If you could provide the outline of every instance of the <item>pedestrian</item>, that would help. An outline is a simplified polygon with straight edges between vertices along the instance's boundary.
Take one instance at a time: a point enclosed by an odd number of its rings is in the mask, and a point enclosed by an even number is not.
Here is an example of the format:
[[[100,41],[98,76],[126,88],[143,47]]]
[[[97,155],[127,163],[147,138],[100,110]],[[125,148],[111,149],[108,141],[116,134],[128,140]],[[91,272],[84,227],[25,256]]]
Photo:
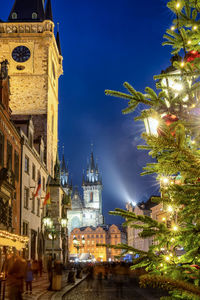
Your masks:
[[[98,272],[97,277],[97,295],[100,296],[102,292],[103,288],[103,282],[102,284],[103,278],[103,274],[100,270],[100,272]]]
[[[23,285],[23,281],[25,274],[25,266],[24,262],[21,257],[18,256],[14,254],[10,259],[9,263],[8,276],[7,280],[8,290],[8,296],[9,300],[22,300]]]
[[[30,260],[27,261],[26,270],[25,278],[26,286],[26,292],[28,295],[28,289],[30,289],[30,294],[32,294],[32,286],[33,276],[33,272],[31,262]]]
[[[48,290],[52,290],[52,286],[53,274],[53,265],[52,256],[50,255],[47,262],[47,269],[48,275],[49,285]]]
[[[43,264],[41,257],[38,261],[39,271],[40,277],[42,277],[43,265]]]
[[[38,277],[39,265],[37,260],[33,260],[32,265],[33,274],[35,279],[37,280]]]
[[[88,270],[87,285],[87,290],[92,290],[93,286],[94,276],[94,268],[91,264],[91,267],[90,265]]]

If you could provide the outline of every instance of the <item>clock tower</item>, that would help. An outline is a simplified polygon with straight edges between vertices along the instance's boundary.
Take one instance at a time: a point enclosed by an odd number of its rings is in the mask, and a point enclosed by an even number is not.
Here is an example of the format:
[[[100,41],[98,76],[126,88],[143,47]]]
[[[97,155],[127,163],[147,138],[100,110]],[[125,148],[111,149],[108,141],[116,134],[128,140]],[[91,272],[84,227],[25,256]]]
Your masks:
[[[56,159],[58,136],[58,79],[63,72],[62,63],[62,57],[60,43],[59,32],[55,38],[54,31],[54,27],[51,4],[51,0],[43,1],[45,0],[15,0],[7,22],[0,22],[0,61],[7,59],[9,63],[10,89],[11,93],[10,98],[10,105],[12,110],[13,120],[22,119],[26,116],[31,116],[34,124],[36,134],[35,139],[42,135],[45,143],[45,159],[49,173],[53,175],[53,167]]]

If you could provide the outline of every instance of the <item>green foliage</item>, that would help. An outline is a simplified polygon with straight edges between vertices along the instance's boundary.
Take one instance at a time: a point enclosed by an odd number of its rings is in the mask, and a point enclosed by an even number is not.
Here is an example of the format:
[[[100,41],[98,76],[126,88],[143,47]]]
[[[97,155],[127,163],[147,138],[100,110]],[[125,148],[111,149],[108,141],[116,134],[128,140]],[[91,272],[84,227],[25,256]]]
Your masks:
[[[200,155],[200,120],[199,116],[200,108],[200,60],[198,56],[200,51],[200,0],[170,0],[166,6],[175,14],[172,27],[165,32],[163,45],[172,46],[172,55],[177,54],[172,60],[172,65],[164,72],[154,77],[156,84],[156,90],[147,87],[143,93],[135,90],[129,83],[125,82],[126,93],[108,90],[104,91],[108,95],[127,100],[127,107],[123,110],[124,114],[132,113],[141,109],[140,114],[136,116],[135,121],[145,121],[150,118],[157,120],[158,124],[157,134],[142,133],[142,137],[146,144],[137,147],[140,149],[149,151],[149,155],[155,160],[144,167],[142,175],[155,174],[160,187],[161,197],[154,199],[157,203],[162,203],[163,209],[167,211],[168,206],[172,207],[171,211],[166,214],[171,225],[153,220],[147,216],[139,216],[134,213],[118,209],[110,214],[121,216],[125,218],[125,225],[140,231],[140,238],[148,238],[154,241],[148,252],[142,251],[126,245],[119,245],[118,249],[122,249],[122,254],[131,253],[140,255],[139,259],[134,259],[132,269],[145,268],[150,274],[141,279],[141,284],[164,288],[172,291],[168,299],[200,299],[200,291],[198,287],[200,280],[200,271],[191,265],[200,265]],[[167,184],[162,181],[163,177],[168,179]],[[175,180],[179,176],[181,182]]]

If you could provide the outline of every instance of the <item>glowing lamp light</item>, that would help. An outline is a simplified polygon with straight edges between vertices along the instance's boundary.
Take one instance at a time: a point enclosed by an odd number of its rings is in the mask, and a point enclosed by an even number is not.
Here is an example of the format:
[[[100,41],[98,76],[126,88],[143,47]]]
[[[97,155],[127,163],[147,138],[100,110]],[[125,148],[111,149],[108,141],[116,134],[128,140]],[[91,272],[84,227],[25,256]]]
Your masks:
[[[197,24],[196,26],[195,24],[193,27],[193,30],[197,30],[198,28]]]
[[[173,230],[176,231],[178,231],[178,227],[175,225],[174,227],[173,225]]]
[[[190,40],[188,40],[187,43],[189,45],[193,42]]]
[[[52,218],[46,217],[43,219],[43,223],[45,227],[51,228],[53,225],[53,221],[50,219]]]
[[[160,266],[163,267],[163,264],[161,262]]]
[[[175,26],[171,26],[170,30],[171,29],[173,31],[176,29]]]
[[[173,212],[173,207],[172,206],[168,206],[167,210],[169,211],[167,212]]]
[[[61,227],[63,228],[67,227],[67,219],[63,219],[65,218],[61,219]]]
[[[179,91],[183,90],[183,85],[182,84],[177,82],[173,82],[172,85],[172,87],[174,90],[179,92]]]
[[[169,178],[165,177],[162,177],[161,180],[162,183],[166,185],[169,184]]]
[[[166,221],[166,218],[164,217],[163,216],[162,221]]]
[[[132,201],[132,205],[135,207],[137,204],[135,201]]]
[[[166,256],[165,259],[166,261],[170,261],[170,257],[168,256]]]
[[[184,67],[185,65],[184,61],[183,63],[182,61],[180,64],[181,67]]]
[[[158,135],[157,131],[159,123],[158,120],[155,119],[151,117],[144,119],[144,122],[147,134],[156,135]]]
[[[181,5],[180,2],[177,2],[176,5],[176,9],[179,9]]]

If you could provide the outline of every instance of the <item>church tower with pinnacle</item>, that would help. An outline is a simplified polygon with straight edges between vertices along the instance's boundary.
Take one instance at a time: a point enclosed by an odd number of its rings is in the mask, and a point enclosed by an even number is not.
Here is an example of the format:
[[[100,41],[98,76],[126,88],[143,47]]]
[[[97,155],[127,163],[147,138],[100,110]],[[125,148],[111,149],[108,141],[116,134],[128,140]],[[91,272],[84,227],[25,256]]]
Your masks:
[[[93,149],[90,157],[90,161],[87,167],[86,175],[83,176],[82,189],[83,187],[83,197],[84,205],[85,209],[88,209],[91,213],[93,212],[92,216],[90,213],[91,222],[91,225],[95,226],[103,224],[102,207],[102,187],[103,189],[102,180],[99,171],[97,163],[96,164],[94,158]],[[88,220],[83,220],[83,224],[89,223],[88,222]],[[88,216],[88,214],[85,215]]]
[[[63,72],[62,62],[63,60],[61,50],[59,34],[54,35],[54,24],[51,4],[51,0],[15,0],[14,4],[7,21],[0,23],[0,61],[8,60],[9,64],[10,88],[11,93],[10,98],[10,104],[14,120],[22,119],[26,116],[32,116],[36,134],[35,138],[43,137],[45,144],[45,159],[48,171],[53,175],[53,169],[56,159],[58,136],[58,81]]]

